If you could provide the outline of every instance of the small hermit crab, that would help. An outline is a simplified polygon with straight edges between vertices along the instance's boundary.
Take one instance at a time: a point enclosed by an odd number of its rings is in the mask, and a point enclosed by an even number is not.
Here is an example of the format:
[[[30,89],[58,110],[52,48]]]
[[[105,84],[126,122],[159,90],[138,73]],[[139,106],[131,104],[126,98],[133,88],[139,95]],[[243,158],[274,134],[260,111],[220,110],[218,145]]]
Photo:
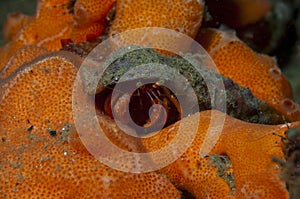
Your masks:
[[[226,113],[234,117],[251,123],[274,124],[284,123],[283,117],[265,102],[254,97],[249,89],[239,86],[230,79],[223,76],[200,65],[201,72],[197,71],[190,62],[181,57],[169,56],[165,56],[158,53],[151,49],[141,48],[137,47],[135,50],[122,54],[122,56],[107,62],[108,67],[104,70],[99,72],[95,67],[91,67],[83,72],[85,90],[91,95],[95,95],[95,105],[97,110],[103,112],[112,118],[124,124],[132,127],[136,125],[143,127],[144,131],[138,131],[143,134],[159,130],[175,122],[196,112],[213,109],[217,109]],[[224,98],[217,98],[221,95],[212,94],[213,93],[224,92]],[[216,105],[224,103],[226,109],[221,109]],[[103,62],[97,62],[96,65]]]

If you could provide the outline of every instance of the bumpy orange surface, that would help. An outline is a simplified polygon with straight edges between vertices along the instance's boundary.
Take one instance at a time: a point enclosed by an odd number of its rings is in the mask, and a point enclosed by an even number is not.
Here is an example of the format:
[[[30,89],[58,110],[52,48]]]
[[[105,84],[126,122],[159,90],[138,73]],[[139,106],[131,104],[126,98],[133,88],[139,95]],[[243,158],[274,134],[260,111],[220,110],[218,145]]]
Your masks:
[[[87,37],[91,37],[95,38],[101,35],[105,29],[107,25],[103,22],[93,22],[95,23],[87,24],[88,25],[74,26],[70,38],[74,43],[78,43],[87,41]]]
[[[237,83],[242,86],[249,88],[255,96],[273,106],[282,113],[292,120],[299,120],[300,116],[299,107],[292,102],[292,92],[290,84],[284,75],[283,75],[278,66],[275,58],[270,57],[266,55],[256,53],[249,47],[235,36],[235,32],[230,30],[225,31],[214,29],[204,29],[199,36],[199,41],[209,53],[214,61],[220,73],[230,78]]]
[[[28,16],[21,13],[13,13],[8,15],[3,28],[3,35],[7,41],[9,41],[13,39],[17,34],[21,28],[26,26],[35,18],[32,16]]]
[[[114,170],[100,163],[86,151],[79,139],[73,124],[72,111],[72,90],[75,77],[82,58],[66,52],[45,54],[43,46],[49,50],[58,50],[61,46],[61,39],[72,37],[84,40],[84,36],[99,28],[87,30],[81,24],[93,25],[95,10],[89,5],[99,5],[100,1],[77,1],[77,9],[81,5],[88,9],[78,9],[74,14],[80,18],[75,19],[66,11],[69,1],[57,0],[41,0],[35,17],[32,22],[18,21],[7,30],[12,39],[0,52],[0,68],[5,67],[1,72],[3,78],[0,82],[0,198],[34,197],[47,198],[53,197],[58,198],[139,198],[143,197],[154,198],[180,198],[179,193],[169,181],[169,178],[174,185],[189,191],[199,198],[287,198],[288,196],[284,183],[279,180],[279,166],[272,161],[272,157],[283,158],[281,147],[281,137],[286,129],[287,125],[269,126],[246,123],[227,116],[224,128],[215,146],[207,156],[200,157],[201,145],[206,134],[211,113],[215,115],[215,120],[225,115],[216,111],[206,111],[183,119],[191,127],[199,126],[193,143],[181,157],[170,165],[162,169],[158,173],[136,174],[125,173]],[[208,31],[204,33],[206,39],[202,41],[219,66],[233,66],[237,68],[228,70],[233,74],[237,74],[237,80],[250,82],[249,87],[258,84],[257,90],[264,90],[260,94],[267,98],[267,102],[277,107],[283,106],[288,116],[299,118],[296,110],[298,106],[290,100],[291,95],[289,86],[272,59],[255,53],[241,42],[236,39],[231,42],[223,38],[221,34]],[[201,22],[203,5],[203,1],[173,1],[171,6],[163,1],[151,1],[121,0],[117,2],[116,24],[112,27],[111,34],[138,27],[156,26],[170,28],[194,37]],[[136,139],[130,139],[117,129],[113,121],[99,114],[98,118],[112,141],[120,147],[129,150],[145,150]],[[216,166],[212,164],[210,157],[215,154],[228,156],[232,164],[226,172],[234,174],[235,190],[231,187],[218,175]],[[166,145],[174,136],[179,122],[161,131],[154,137],[144,140],[143,143],[150,152]],[[13,29],[20,24],[27,25],[19,32]],[[187,136],[192,129],[187,128],[184,130]],[[200,123],[196,117],[201,116]],[[55,22],[48,26],[49,21]],[[31,62],[37,56],[41,57]],[[251,76],[253,70],[256,74]],[[230,34],[225,35],[226,39]]]
[[[138,28],[155,27],[160,27],[174,30],[187,35],[191,37],[195,37],[201,24],[203,15],[204,3],[202,0],[193,0],[189,1],[181,0],[172,1],[150,0],[151,1],[145,0],[142,1],[138,0],[119,0],[116,4],[116,15],[112,26],[109,33],[112,36],[125,31]],[[173,36],[167,36],[163,38],[158,38],[154,41],[158,44],[154,44],[160,48],[164,48],[171,46],[176,49],[183,44],[175,40],[179,38],[173,38]],[[136,38],[143,38],[142,42],[147,44],[147,38],[146,33],[137,32],[126,36],[121,43],[140,45],[135,41],[140,40]],[[117,45],[120,45],[116,42]]]
[[[72,92],[74,79],[77,71],[75,67],[80,63],[80,58],[69,53],[60,52],[44,56],[23,68],[8,79],[1,83],[0,108],[0,125],[2,141],[0,147],[0,175],[1,179],[0,186],[0,198],[32,197],[47,198],[53,197],[58,198],[139,198],[143,197],[156,198],[180,198],[180,194],[168,180],[155,173],[138,174],[126,173],[114,170],[102,164],[89,154],[84,152],[69,144],[69,134],[76,133],[71,126],[70,130],[68,125],[72,125]],[[102,120],[108,119],[103,116]]]
[[[27,45],[17,50],[17,51],[10,59],[4,67],[0,71],[0,79],[2,79],[6,78],[14,72],[22,65],[43,54],[47,52],[49,52],[44,48],[39,47],[32,45]]]
[[[271,2],[268,0],[210,0],[206,1],[209,10],[211,14],[221,22],[236,28],[257,22],[269,13],[271,9]]]
[[[172,198],[179,197],[178,191],[165,179],[155,173],[139,174],[132,174],[116,171],[100,163],[84,150],[76,137],[72,116],[72,92],[74,80],[81,58],[65,51],[44,55],[30,64],[23,66],[20,70],[1,83],[0,106],[0,125],[2,142],[0,148],[1,162],[2,196],[16,197],[20,194],[43,197],[67,197],[78,198],[90,196],[97,197],[139,197],[143,196]],[[272,156],[283,158],[280,136],[284,136],[284,131],[288,128],[285,124],[276,126],[251,124],[226,116],[226,121],[218,142],[209,155],[217,154],[228,155],[232,163],[236,191],[232,191],[224,180],[216,174],[216,168],[206,156],[200,158],[199,152],[210,122],[210,115],[214,114],[213,120],[217,120],[225,114],[217,111],[206,111],[199,114],[201,120],[197,121],[197,115],[190,116],[182,120],[190,127],[199,127],[192,145],[188,149],[179,159],[170,165],[159,171],[165,175],[176,185],[191,192],[198,197],[223,198],[229,196],[240,198],[245,197],[275,198],[277,197],[288,198],[284,183],[279,180],[279,166],[272,161]],[[164,129],[155,136],[143,141],[148,151],[156,150],[170,141],[175,136],[179,122],[169,127]],[[106,125],[107,129],[115,133],[115,125],[106,117],[99,115],[100,122]],[[131,139],[122,147],[129,150],[135,147]],[[191,128],[184,128],[185,134],[189,136]],[[54,135],[50,135],[50,130],[55,131]]]
[[[192,0],[190,1],[178,0],[170,2],[168,1],[152,0],[148,1],[132,0],[118,0],[116,6],[116,17],[110,32],[112,34],[120,33],[120,32],[136,28],[151,27],[162,27],[167,28],[178,31],[192,37],[195,37],[197,33],[202,20],[204,1]]]
[[[74,8],[74,17],[71,13],[70,6],[71,0],[39,0],[36,12],[34,17],[27,16],[20,14],[14,14],[9,16],[5,25],[4,30],[5,36],[10,42],[0,49],[0,68],[1,70],[11,57],[21,48],[26,45],[34,45],[38,47],[45,48],[50,51],[55,51],[61,49],[61,39],[71,39],[77,43],[86,41],[88,35],[97,36],[102,34],[106,25],[103,20],[113,5],[113,1],[109,0],[93,1],[76,1]]]
[[[17,51],[19,49],[25,45],[35,45],[39,47],[43,47],[52,51],[61,49],[61,39],[68,38],[71,33],[73,21],[73,17],[66,11],[68,9],[64,6],[56,6],[63,4],[68,4],[69,0],[42,0],[38,2],[37,12],[35,18],[31,20],[28,24],[18,31],[15,37],[3,47],[0,50],[0,69],[2,69],[7,62]]]
[[[103,20],[112,7],[115,1],[111,0],[92,0],[88,1],[84,0],[77,0],[74,6],[74,17],[76,21],[76,25],[84,25],[89,24]]]
[[[104,20],[106,16],[111,9],[114,4],[114,1],[110,0],[96,0],[90,1],[82,0],[78,0],[75,2],[74,9],[74,17],[75,21],[74,26],[71,37],[71,40],[76,43],[86,41],[87,37],[93,36],[94,37],[98,36],[102,34],[107,25]]]
[[[226,120],[223,128],[214,128],[211,135],[216,133],[221,130],[220,136],[215,146],[207,156],[200,158],[200,151],[204,149],[203,141],[207,133],[211,118],[221,122],[224,113],[216,111],[205,111],[180,120],[191,128],[185,128],[184,132],[186,136],[190,135],[194,128],[198,126],[198,130],[192,145],[187,150],[180,158],[170,165],[160,170],[163,173],[169,177],[174,184],[195,194],[196,198],[224,198],[228,197],[239,198],[288,198],[288,194],[284,183],[279,178],[280,168],[278,164],[272,161],[272,157],[283,159],[284,158],[281,146],[282,145],[281,136],[285,136],[284,132],[288,129],[288,125],[264,125],[247,123],[226,115]],[[211,163],[209,156],[216,154],[226,155],[230,158],[232,166],[236,190],[231,190],[228,184],[220,177],[216,175],[216,168]],[[144,140],[143,143],[149,151],[157,150],[171,141],[177,133],[180,122],[178,122],[173,125],[164,129],[158,134],[151,138]],[[293,125],[299,125],[300,123],[294,123]],[[209,138],[210,142],[214,139]]]

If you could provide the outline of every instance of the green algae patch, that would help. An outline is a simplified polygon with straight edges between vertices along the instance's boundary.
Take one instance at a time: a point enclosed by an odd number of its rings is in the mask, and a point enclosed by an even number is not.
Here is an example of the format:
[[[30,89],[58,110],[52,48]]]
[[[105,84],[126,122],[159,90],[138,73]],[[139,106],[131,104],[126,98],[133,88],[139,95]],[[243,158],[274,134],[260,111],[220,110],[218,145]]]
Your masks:
[[[229,186],[231,191],[230,194],[234,194],[236,189],[235,185],[233,172],[231,171],[232,169],[231,161],[227,155],[222,155],[214,154],[209,156],[210,161],[211,165],[212,165],[217,168],[217,176],[222,178]]]
[[[53,129],[50,127],[45,131],[48,132],[51,137],[55,137],[58,136],[58,139],[61,140],[62,143],[67,142],[68,142],[69,136],[71,132],[71,127],[73,126],[69,123],[67,123],[61,128],[63,129],[57,130]]]

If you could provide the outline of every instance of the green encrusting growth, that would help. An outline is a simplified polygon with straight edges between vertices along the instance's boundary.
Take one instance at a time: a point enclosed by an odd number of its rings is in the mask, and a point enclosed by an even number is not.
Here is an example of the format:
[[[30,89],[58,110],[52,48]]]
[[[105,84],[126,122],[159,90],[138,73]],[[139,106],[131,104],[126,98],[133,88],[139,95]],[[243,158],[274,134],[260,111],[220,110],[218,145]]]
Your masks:
[[[135,48],[136,49],[126,53],[115,59],[109,60],[111,64],[106,69],[100,80],[99,76],[99,71],[89,71],[82,75],[89,81],[85,86],[87,91],[91,93],[96,91],[89,87],[92,83],[99,80],[97,92],[101,92],[104,88],[111,87],[117,83],[121,83],[133,81],[142,83],[146,80],[150,80],[167,85],[171,85],[176,89],[175,96],[180,95],[184,95],[188,103],[190,91],[178,78],[179,75],[184,76],[188,81],[197,97],[199,107],[199,111],[222,108],[223,113],[225,109],[219,104],[226,103],[226,113],[231,116],[247,122],[266,124],[281,124],[286,122],[285,118],[265,102],[254,97],[249,89],[239,86],[230,79],[226,78],[210,69],[202,66],[200,72],[194,67],[195,65],[186,59],[172,56],[168,57],[160,54],[150,49]],[[141,70],[136,70],[136,66],[147,65]],[[157,66],[158,64],[166,67],[150,67]],[[174,70],[175,74],[169,72]],[[220,96],[225,98],[216,98]]]
[[[217,168],[217,176],[218,176],[224,179],[226,183],[230,186],[231,194],[234,194],[236,189],[235,185],[233,172],[229,172],[232,168],[231,162],[230,158],[226,155],[222,155],[214,154],[209,156],[208,156],[210,160],[211,164]]]

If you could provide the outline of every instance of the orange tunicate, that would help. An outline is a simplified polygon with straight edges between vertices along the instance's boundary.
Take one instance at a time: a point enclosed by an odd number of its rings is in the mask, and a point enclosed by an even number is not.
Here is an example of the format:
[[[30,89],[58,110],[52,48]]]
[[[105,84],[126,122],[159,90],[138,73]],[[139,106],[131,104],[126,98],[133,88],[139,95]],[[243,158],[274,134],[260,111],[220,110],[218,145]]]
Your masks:
[[[45,130],[49,127],[55,128],[59,128],[61,124],[68,123],[72,115],[71,110],[71,106],[72,102],[71,95],[67,97],[68,93],[72,93],[73,82],[76,76],[77,70],[73,65],[80,66],[80,58],[79,58],[71,53],[63,52],[56,52],[53,54],[45,54],[31,62],[22,66],[10,76],[2,80],[1,79],[0,106],[0,129],[7,129],[3,132],[9,137],[13,136],[7,132],[11,132],[15,129],[22,128],[24,125],[28,127],[32,125],[36,128],[41,130]]]
[[[45,48],[42,48],[31,45],[27,45],[17,50],[17,51],[10,59],[6,65],[4,66],[2,70],[0,70],[0,80],[3,79],[7,78],[8,76],[12,74],[22,65],[29,62],[33,59],[38,57],[39,56],[48,52]]]
[[[151,151],[157,150],[166,145],[174,138],[181,122],[185,122],[184,134],[186,139],[190,136],[192,130],[196,128],[196,137],[186,151],[177,160],[156,173],[135,174],[117,171],[102,164],[86,151],[80,140],[74,127],[72,101],[73,88],[78,66],[80,66],[82,58],[69,52],[60,51],[54,53],[46,54],[23,66],[17,71],[1,82],[0,93],[0,135],[2,141],[0,147],[0,185],[1,189],[0,196],[4,198],[17,198],[21,196],[47,198],[51,197],[62,198],[102,197],[107,198],[132,198],[137,197],[160,198],[181,198],[174,185],[190,192],[198,198],[217,198],[232,197],[241,198],[246,197],[272,198],[276,197],[287,198],[288,194],[284,184],[279,178],[279,165],[272,161],[272,156],[279,159],[283,158],[281,140],[289,124],[277,125],[270,125],[252,124],[240,121],[217,111],[206,111],[187,117],[176,123],[162,130],[153,136],[142,140],[132,139],[127,139],[128,135],[122,133],[111,119],[102,115],[97,115],[109,138],[116,144],[123,149],[138,151],[144,150]],[[234,175],[235,190],[231,188],[223,178],[217,174],[218,168],[209,160],[211,155],[227,155],[231,162],[231,168],[225,171]],[[206,156],[201,156],[200,152],[203,148],[202,144],[207,135],[207,130],[211,123],[211,119],[221,122],[225,118],[224,126],[218,122],[214,123],[222,126],[213,127],[209,138],[216,139],[216,144]],[[219,138],[215,137],[219,129],[220,133]],[[292,127],[300,124],[293,122]],[[85,98],[89,99],[86,93]],[[184,139],[181,143],[186,143]]]
[[[214,110],[200,112],[185,118],[174,124],[165,128],[152,137],[141,140],[148,151],[156,151],[171,143],[179,132],[179,126],[183,125],[188,128],[181,129],[184,133],[186,139],[194,133],[192,132],[196,129],[197,133],[192,143],[180,158],[171,164],[163,168],[158,171],[165,175],[177,186],[182,189],[187,190],[199,198],[262,198],[266,199],[277,198],[288,198],[288,192],[284,182],[279,178],[280,166],[273,159],[284,159],[282,147],[282,137],[285,137],[285,132],[290,126],[300,126],[299,122],[291,124],[273,125],[267,125],[247,123],[229,116],[224,113]],[[226,172],[233,174],[233,178],[229,178],[234,186],[230,186],[222,177],[225,172],[217,174],[217,169],[226,167],[221,161],[217,166],[212,164],[210,156],[219,155],[228,156],[231,164]],[[209,151],[203,150],[211,145],[216,142],[215,146]],[[170,157],[162,157],[161,160],[167,159]],[[187,142],[184,140],[180,144],[182,145]],[[206,140],[207,144],[203,144],[204,140]],[[180,148],[177,145],[174,150]],[[221,124],[224,120],[224,125]],[[212,121],[218,121],[213,123]]]
[[[258,21],[268,14],[271,10],[272,6],[270,0],[210,0],[205,3],[207,3],[209,12],[219,21],[228,25],[232,27],[237,28],[250,24],[254,23]]]
[[[52,51],[58,50],[62,47],[61,43],[61,39],[69,38],[72,30],[73,18],[67,11],[67,7],[57,5],[64,5],[70,2],[67,0],[40,0],[38,3],[36,14],[34,18],[28,22],[26,26],[22,27],[13,38],[14,39],[7,43],[0,49],[0,69],[2,69],[11,57],[21,48],[26,45],[34,45],[38,47],[46,48],[47,50]]]
[[[21,29],[30,23],[34,18],[33,16],[28,16],[21,13],[12,13],[7,16],[7,17],[3,27],[3,35],[7,41],[9,41],[13,40],[13,39]]]
[[[235,32],[231,30],[226,30],[226,31],[215,29],[203,29],[198,38],[199,43],[208,51],[215,63],[220,73],[226,77],[230,78],[241,86],[249,88],[256,97],[266,102],[275,108],[280,112],[293,121],[300,120],[300,109],[295,109],[291,112],[282,106],[282,100],[287,99],[292,100],[292,90],[289,82],[279,68],[275,58],[262,54],[257,53],[236,37]]]
[[[87,40],[87,37],[94,37],[94,38],[101,35],[107,26],[107,23],[105,22],[105,18],[108,13],[114,5],[114,1],[112,0],[96,0],[90,1],[82,0],[78,0],[75,2],[74,9],[74,26],[71,37],[71,40],[76,43],[83,42]]]
[[[50,51],[56,51],[62,49],[62,41],[70,39],[76,43],[87,41],[86,40],[91,37],[96,37],[102,34],[107,25],[104,21],[106,15],[110,10],[114,3],[112,0],[92,1],[76,1],[74,8],[74,15],[72,15],[69,7],[71,2],[68,0],[39,0],[35,16],[28,16],[17,13],[9,15],[4,28],[4,33],[9,42],[4,45],[0,50],[0,71],[17,52],[21,48],[28,45],[36,46],[38,48],[44,48]]]
[[[280,103],[280,106],[283,111],[291,118],[293,118],[295,120],[300,120],[299,117],[300,119],[300,105],[295,102],[292,100],[288,98],[283,99]]]
[[[98,22],[104,19],[113,6],[115,1],[111,0],[88,0],[90,1],[82,0],[78,0],[75,2],[74,9],[74,13],[75,25],[79,26],[84,25],[91,24],[95,22]]]
[[[95,38],[101,35],[104,31],[107,25],[103,22],[94,22],[94,23],[86,25],[78,26],[74,26],[70,38],[74,43],[78,43],[87,41],[89,37],[91,37]]]
[[[119,198],[180,198],[180,193],[167,179],[154,172],[139,174],[128,173],[119,171],[104,165],[88,153],[83,153],[82,148],[78,148],[78,137],[76,145],[71,135],[76,134],[72,117],[72,98],[73,86],[77,73],[77,68],[81,62],[81,58],[70,53],[61,51],[41,56],[30,64],[24,65],[16,72],[1,82],[0,93],[0,134],[1,138],[0,149],[0,174],[1,178],[0,185],[0,198]],[[109,117],[103,117],[102,120],[109,129],[109,122],[105,121]]]
[[[113,24],[110,29],[110,37],[125,31],[140,28],[159,27],[173,30],[187,35],[193,38],[195,37],[201,24],[203,15],[204,3],[202,0],[191,0],[187,1],[183,0],[170,1],[152,0],[147,0],[143,1],[137,0],[119,0],[116,4],[116,15]],[[171,37],[167,36],[160,38],[156,38],[154,46],[161,48],[165,48],[170,46],[176,49],[182,49],[181,45],[184,45],[178,41],[178,38],[173,35]],[[148,42],[146,33],[142,31],[138,31],[122,37],[122,44],[131,45],[129,44],[140,45],[135,43],[142,38],[144,44]],[[121,45],[116,42],[113,42],[118,45]]]

